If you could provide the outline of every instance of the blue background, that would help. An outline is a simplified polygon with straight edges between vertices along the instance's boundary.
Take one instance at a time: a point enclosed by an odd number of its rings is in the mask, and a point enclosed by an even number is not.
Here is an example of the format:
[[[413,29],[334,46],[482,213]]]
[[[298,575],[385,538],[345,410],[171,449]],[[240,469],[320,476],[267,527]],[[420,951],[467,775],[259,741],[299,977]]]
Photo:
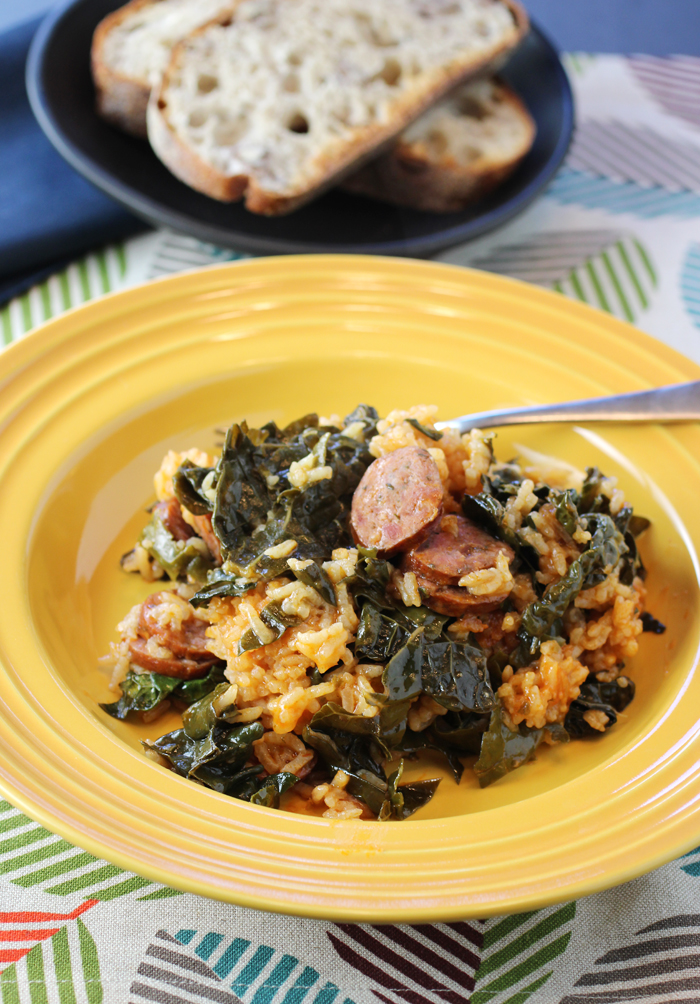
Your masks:
[[[700,56],[700,0],[525,0],[525,7],[561,49],[595,52],[643,52],[660,55],[680,53]],[[0,0],[0,30],[39,14],[50,7],[46,0]]]

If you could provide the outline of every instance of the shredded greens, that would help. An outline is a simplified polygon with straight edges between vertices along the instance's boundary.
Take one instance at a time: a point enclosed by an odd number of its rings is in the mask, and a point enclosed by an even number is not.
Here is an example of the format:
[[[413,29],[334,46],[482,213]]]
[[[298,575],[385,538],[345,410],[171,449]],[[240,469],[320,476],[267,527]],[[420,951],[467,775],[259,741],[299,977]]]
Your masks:
[[[206,585],[192,599],[194,605],[205,605],[213,596],[240,595],[257,584],[290,571],[287,557],[274,557],[267,553],[288,540],[295,540],[294,562],[310,561],[309,565],[293,574],[317,590],[329,602],[335,602],[332,587],[320,566],[334,548],[351,545],[348,522],[354,491],[372,459],[365,442],[375,431],[377,415],[373,409],[360,405],[344,422],[342,428],[320,427],[317,415],[309,415],[281,430],[272,422],[259,429],[249,429],[245,422],[230,428],[208,492],[214,492],[214,502],[200,493],[204,477],[201,468],[187,468],[175,484],[179,499],[185,506],[194,495],[194,503],[212,514],[212,524],[224,558],[223,568],[210,573]],[[303,461],[306,473],[316,471],[330,476],[300,479],[292,473]],[[353,425],[364,426],[358,438],[348,436],[344,430]]]
[[[298,779],[295,775],[283,772],[262,778],[263,768],[253,757],[253,743],[262,737],[264,730],[261,723],[236,724],[238,713],[233,706],[217,712],[217,700],[229,687],[225,682],[190,707],[183,715],[183,728],[162,736],[154,742],[143,741],[144,748],[165,758],[176,773],[218,792],[260,805],[278,808],[281,795],[288,791]]]
[[[385,742],[383,723],[375,718],[366,718],[346,712],[338,706],[329,702],[316,713],[303,733],[304,742],[315,749],[332,775],[340,770],[349,778],[347,790],[363,800],[380,820],[405,819],[428,802],[440,783],[439,779],[398,785],[403,769],[403,760],[388,778],[385,773],[383,763],[391,754]]]

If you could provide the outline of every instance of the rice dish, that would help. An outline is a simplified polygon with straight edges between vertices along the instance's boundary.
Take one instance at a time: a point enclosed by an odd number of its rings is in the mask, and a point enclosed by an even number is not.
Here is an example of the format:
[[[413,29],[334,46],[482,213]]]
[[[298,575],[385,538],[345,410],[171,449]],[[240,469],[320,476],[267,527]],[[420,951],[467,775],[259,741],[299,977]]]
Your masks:
[[[636,541],[649,522],[634,513],[613,478],[535,454],[499,463],[488,434],[435,429],[436,406],[396,410],[381,420],[373,408],[361,404],[347,418],[307,416],[286,427],[233,425],[218,458],[198,450],[167,454],[154,478],[156,501],[138,543],[122,560],[122,568],[154,584],[154,592],[125,615],[109,658],[116,701],[102,706],[113,717],[151,722],[173,706],[182,711],[183,727],[144,744],[146,755],[189,780],[250,803],[343,819],[403,820],[429,802],[440,779],[401,783],[404,762],[438,750],[458,784],[466,766],[484,787],[524,764],[543,746],[606,734],[633,699],[635,687],[626,670],[644,630],[664,630],[645,610],[645,571]]]

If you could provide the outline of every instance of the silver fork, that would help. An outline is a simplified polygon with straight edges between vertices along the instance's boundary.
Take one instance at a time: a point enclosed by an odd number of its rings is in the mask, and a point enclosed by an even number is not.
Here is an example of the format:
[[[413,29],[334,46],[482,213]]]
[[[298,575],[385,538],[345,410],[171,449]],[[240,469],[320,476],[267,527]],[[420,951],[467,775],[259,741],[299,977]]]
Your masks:
[[[666,423],[700,421],[700,380],[686,383],[669,385],[651,390],[549,405],[495,410],[466,415],[435,424],[438,431],[452,426],[462,433],[474,428],[489,428],[514,425],[559,422],[652,422]]]

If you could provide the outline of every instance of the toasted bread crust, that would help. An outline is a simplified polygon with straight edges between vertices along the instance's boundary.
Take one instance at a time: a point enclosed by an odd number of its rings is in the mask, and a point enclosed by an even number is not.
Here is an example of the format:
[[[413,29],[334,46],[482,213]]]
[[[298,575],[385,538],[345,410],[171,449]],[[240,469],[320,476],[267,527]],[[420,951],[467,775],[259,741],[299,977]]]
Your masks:
[[[536,127],[521,99],[510,89],[501,84],[499,88],[503,98],[516,111],[525,127],[525,139],[517,153],[506,162],[494,163],[483,158],[472,165],[459,165],[451,155],[434,160],[422,144],[399,139],[393,147],[346,179],[341,187],[350,192],[413,209],[437,213],[457,212],[488,193],[510,176],[530,149],[535,135]]]
[[[123,130],[141,138],[147,138],[147,109],[152,87],[149,80],[125,75],[117,72],[110,67],[104,56],[105,42],[110,33],[117,29],[137,11],[158,4],[163,0],[130,0],[125,5],[107,16],[100,22],[94,32],[91,53],[91,69],[96,91],[96,101],[98,114]],[[226,17],[227,13],[215,19],[216,23]],[[239,0],[230,0],[232,9]]]
[[[245,174],[228,176],[202,159],[177,134],[169,120],[166,96],[171,75],[176,71],[187,40],[176,45],[159,87],[152,92],[147,111],[148,138],[156,154],[175,176],[193,188],[213,198],[227,202],[245,199],[246,208],[253,212],[271,216],[289,213],[339,182],[343,177],[374,156],[385,144],[389,144],[413,121],[432,105],[461,82],[500,63],[505,53],[513,49],[527,32],[529,24],[526,12],[518,0],[501,0],[513,16],[515,31],[511,38],[486,55],[460,67],[445,68],[436,83],[418,99],[410,92],[406,94],[391,123],[355,129],[355,136],[339,140],[318,161],[313,182],[300,191],[288,194],[275,192],[261,187],[253,176]],[[191,34],[190,38],[206,30],[210,25],[204,25]]]
[[[98,113],[113,124],[132,134],[143,138],[147,137],[146,112],[151,89],[149,82],[125,76],[110,68],[104,57],[104,48],[107,37],[136,11],[159,2],[161,0],[131,0],[126,5],[108,15],[100,22],[94,32],[91,51],[91,70],[96,89],[96,100]]]
[[[241,200],[248,186],[248,179],[247,175],[226,176],[201,159],[185,144],[170,127],[161,107],[160,91],[156,90],[152,95],[147,108],[148,138],[153,149],[164,164],[183,182],[196,190],[201,191],[220,201],[231,202]],[[172,165],[178,166],[176,171]]]

